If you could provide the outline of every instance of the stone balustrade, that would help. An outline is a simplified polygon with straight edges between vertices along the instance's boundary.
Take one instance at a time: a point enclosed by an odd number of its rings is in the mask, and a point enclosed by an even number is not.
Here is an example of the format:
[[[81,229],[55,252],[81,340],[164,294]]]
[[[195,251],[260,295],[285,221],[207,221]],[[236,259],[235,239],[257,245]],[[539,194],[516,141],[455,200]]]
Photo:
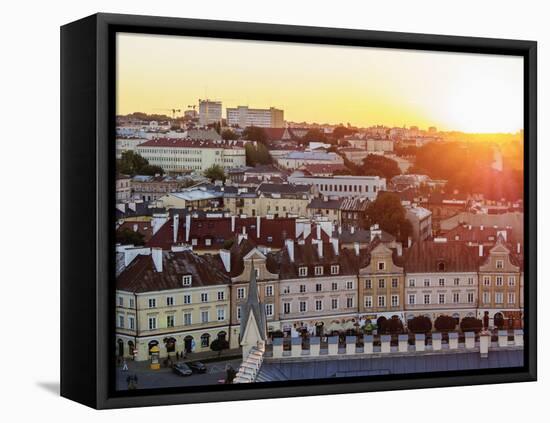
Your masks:
[[[497,342],[491,342],[491,333],[481,332],[478,336],[473,332],[465,332],[462,337],[456,332],[450,332],[446,337],[436,332],[428,336],[424,334],[403,334],[395,336],[387,335],[374,336],[365,334],[362,338],[357,336],[345,336],[345,342],[340,342],[339,336],[330,336],[323,339],[319,337],[310,337],[308,342],[304,343],[301,337],[290,338],[290,344],[287,339],[286,343],[290,345],[290,351],[284,351],[284,338],[274,338],[272,344],[272,358],[276,359],[289,358],[298,358],[328,356],[349,356],[378,354],[441,353],[455,351],[479,351],[482,357],[486,357],[490,349],[494,349],[511,347],[516,348],[523,347],[523,330],[515,330],[513,331],[498,331]]]

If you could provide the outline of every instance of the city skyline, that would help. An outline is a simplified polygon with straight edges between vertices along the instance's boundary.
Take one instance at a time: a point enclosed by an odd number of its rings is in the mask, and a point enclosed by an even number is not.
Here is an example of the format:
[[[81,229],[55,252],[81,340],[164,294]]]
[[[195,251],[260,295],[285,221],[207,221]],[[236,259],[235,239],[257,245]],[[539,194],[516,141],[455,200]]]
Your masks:
[[[117,115],[138,112],[168,114],[166,109],[186,109],[202,98],[222,101],[225,116],[225,108],[246,105],[256,108],[284,108],[286,121],[335,124],[340,123],[366,127],[377,124],[389,126],[417,126],[423,128],[434,126],[443,131],[453,130],[466,132],[515,133],[523,128],[523,58],[504,56],[329,46],[166,36],[119,34],[117,38]]]

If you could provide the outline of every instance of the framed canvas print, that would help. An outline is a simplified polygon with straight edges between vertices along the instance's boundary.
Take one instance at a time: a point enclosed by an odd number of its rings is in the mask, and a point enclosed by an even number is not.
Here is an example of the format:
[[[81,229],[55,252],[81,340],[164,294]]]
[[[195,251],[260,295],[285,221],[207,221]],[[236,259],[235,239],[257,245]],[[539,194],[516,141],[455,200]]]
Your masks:
[[[61,28],[61,223],[61,394],[95,408],[108,408],[525,381],[536,380],[536,42],[120,15],[96,14]]]

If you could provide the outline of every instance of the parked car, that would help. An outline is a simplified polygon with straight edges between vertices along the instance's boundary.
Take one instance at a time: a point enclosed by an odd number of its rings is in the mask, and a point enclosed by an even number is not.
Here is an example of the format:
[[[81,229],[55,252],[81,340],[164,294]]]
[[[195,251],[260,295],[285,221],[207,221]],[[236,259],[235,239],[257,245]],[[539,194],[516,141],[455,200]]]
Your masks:
[[[174,373],[175,373],[181,376],[189,376],[193,374],[193,372],[189,366],[185,363],[177,363],[179,364],[175,364],[172,368]]]
[[[188,363],[188,365],[192,370],[197,372],[198,373],[205,373],[207,369],[207,368],[203,363],[196,361],[198,362],[192,362]]]

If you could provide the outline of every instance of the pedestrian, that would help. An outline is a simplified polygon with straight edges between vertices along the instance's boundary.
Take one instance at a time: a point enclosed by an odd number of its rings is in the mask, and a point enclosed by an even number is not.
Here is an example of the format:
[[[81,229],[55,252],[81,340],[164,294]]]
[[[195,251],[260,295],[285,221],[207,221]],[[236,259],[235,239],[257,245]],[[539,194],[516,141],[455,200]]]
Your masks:
[[[176,352],[176,361],[179,361],[179,352]]]
[[[128,371],[128,367],[127,363],[125,359],[123,359],[123,364],[122,371]]]

